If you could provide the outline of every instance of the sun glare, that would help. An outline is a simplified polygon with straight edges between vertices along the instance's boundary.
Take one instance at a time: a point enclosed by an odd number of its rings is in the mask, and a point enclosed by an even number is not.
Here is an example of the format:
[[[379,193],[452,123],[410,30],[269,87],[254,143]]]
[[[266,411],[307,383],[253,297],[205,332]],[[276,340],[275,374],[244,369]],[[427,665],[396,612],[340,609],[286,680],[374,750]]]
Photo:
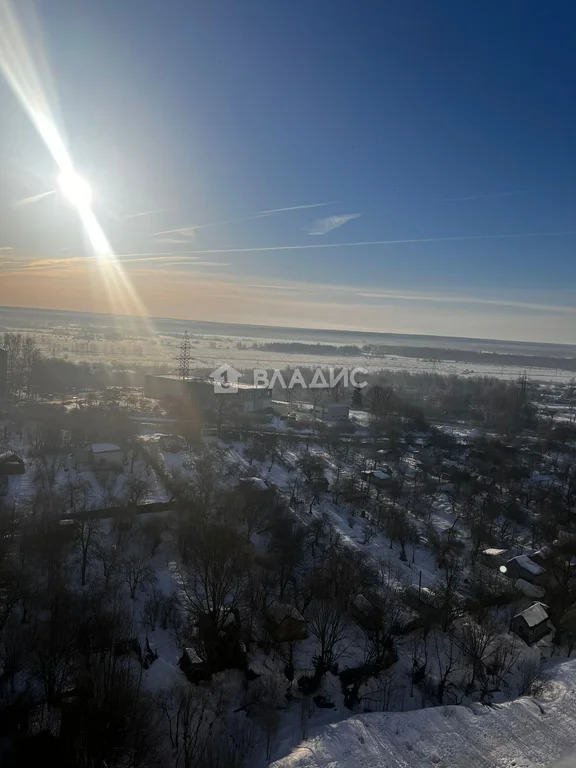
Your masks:
[[[147,311],[113,249],[91,206],[92,192],[89,183],[75,171],[73,162],[54,117],[42,80],[50,80],[40,40],[33,37],[29,44],[11,0],[0,0],[0,73],[5,77],[45,144],[60,172],[57,181],[61,194],[76,210],[83,226],[91,252],[97,259],[98,270],[105,287],[111,314],[137,316],[144,319],[150,335],[155,331],[147,319]]]
[[[70,203],[78,208],[90,206],[92,201],[92,191],[87,181],[80,176],[75,171],[71,170],[62,172],[58,178],[58,185],[63,195]]]

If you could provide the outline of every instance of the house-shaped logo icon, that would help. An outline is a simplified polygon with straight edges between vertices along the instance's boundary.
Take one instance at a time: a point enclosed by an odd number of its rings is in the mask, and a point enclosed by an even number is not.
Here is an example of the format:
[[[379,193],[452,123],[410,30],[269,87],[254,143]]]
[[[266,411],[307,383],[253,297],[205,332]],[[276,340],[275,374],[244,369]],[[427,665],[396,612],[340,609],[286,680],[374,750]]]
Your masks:
[[[212,379],[215,393],[238,393],[238,382],[242,374],[231,366],[225,363],[213,371],[208,377]]]

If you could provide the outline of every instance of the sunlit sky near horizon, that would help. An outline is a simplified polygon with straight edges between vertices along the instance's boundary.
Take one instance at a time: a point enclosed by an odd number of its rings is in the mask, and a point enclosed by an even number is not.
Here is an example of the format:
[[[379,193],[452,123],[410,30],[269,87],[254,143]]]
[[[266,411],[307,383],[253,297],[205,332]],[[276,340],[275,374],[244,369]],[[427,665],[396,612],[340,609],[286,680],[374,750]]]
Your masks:
[[[242,323],[576,343],[576,182],[576,49],[573,38],[576,10],[572,3],[510,0],[506,2],[302,0],[77,0],[0,1],[0,12],[14,7],[65,144],[77,168],[92,186],[94,211],[135,292],[150,315]],[[57,165],[7,81],[0,76],[0,305],[108,312],[121,310],[107,291],[101,265],[90,249],[76,210],[56,189]],[[13,56],[9,38],[0,31],[0,63]]]

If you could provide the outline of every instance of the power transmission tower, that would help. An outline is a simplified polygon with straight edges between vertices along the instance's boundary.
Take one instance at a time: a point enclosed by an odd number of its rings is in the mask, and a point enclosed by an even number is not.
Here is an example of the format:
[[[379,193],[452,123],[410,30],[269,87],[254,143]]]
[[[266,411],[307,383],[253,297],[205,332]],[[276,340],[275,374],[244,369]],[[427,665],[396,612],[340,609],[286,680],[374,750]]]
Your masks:
[[[519,377],[518,382],[519,396],[522,403],[524,403],[526,399],[527,389],[527,375],[525,370],[524,373]]]
[[[189,336],[187,331],[185,331],[180,346],[179,354],[177,358],[178,366],[178,375],[180,379],[185,380],[190,377],[190,368],[192,359],[191,352],[191,345]]]

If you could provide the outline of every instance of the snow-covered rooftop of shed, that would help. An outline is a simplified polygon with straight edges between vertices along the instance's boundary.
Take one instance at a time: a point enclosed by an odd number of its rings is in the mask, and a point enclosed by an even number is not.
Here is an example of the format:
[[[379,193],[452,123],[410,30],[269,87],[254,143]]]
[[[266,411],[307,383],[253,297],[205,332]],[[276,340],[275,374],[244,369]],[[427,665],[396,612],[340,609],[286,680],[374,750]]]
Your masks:
[[[275,601],[268,607],[268,614],[275,622],[280,623],[287,618],[297,621],[300,621],[304,622],[305,620],[301,613],[298,611],[296,607],[286,603],[280,603]]]
[[[544,605],[541,602],[537,602],[517,615],[523,617],[529,627],[535,627],[548,619],[548,614]]]
[[[268,490],[268,485],[262,478],[253,476],[255,477],[243,478],[243,482],[247,483],[262,490]]]
[[[118,445],[110,443],[93,443],[91,446],[92,453],[97,453],[112,452],[121,451],[121,449]]]
[[[543,598],[545,594],[545,590],[543,588],[533,584],[523,579],[517,579],[513,586],[527,596],[532,598],[537,599]]]
[[[507,562],[509,563],[516,562],[520,567],[529,572],[533,575],[537,576],[545,573],[546,569],[540,566],[536,563],[530,559],[529,555],[518,555]]]

